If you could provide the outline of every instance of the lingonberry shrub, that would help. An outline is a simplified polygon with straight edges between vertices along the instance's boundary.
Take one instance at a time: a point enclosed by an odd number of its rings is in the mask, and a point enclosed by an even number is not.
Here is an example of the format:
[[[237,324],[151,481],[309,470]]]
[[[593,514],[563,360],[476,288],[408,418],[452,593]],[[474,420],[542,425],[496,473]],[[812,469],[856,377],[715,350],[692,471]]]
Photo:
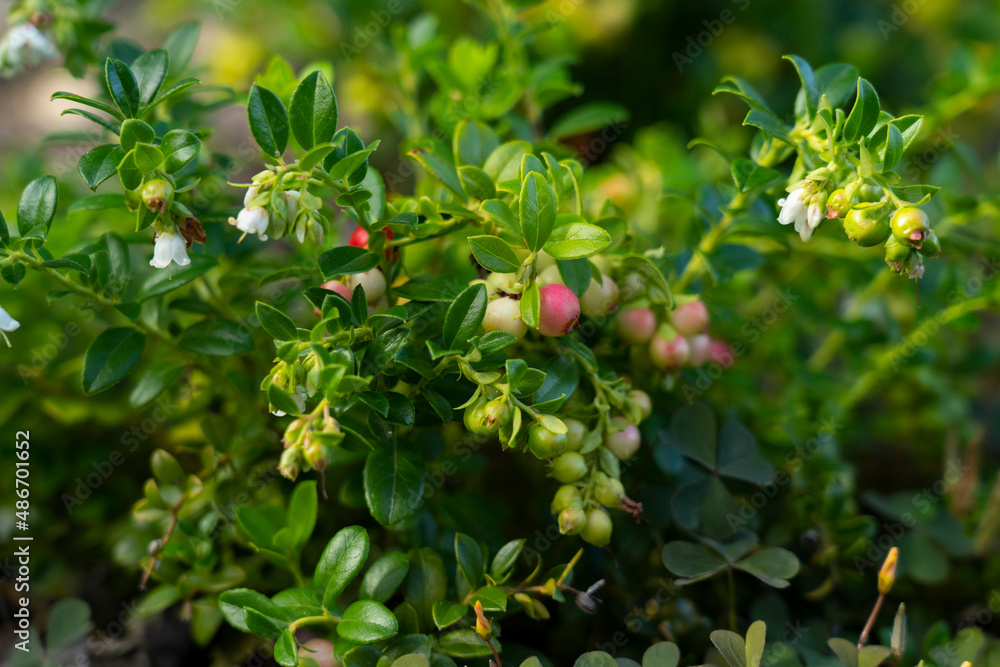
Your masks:
[[[519,629],[521,615],[542,623],[567,599],[589,614],[614,597],[639,606],[624,618],[645,644],[679,635],[706,646],[716,612],[677,591],[715,576],[735,629],[737,585],[757,600],[738,613],[786,617],[769,588],[786,588],[807,559],[806,597],[817,601],[840,584],[846,564],[863,552],[879,575],[877,612],[895,577],[895,554],[864,552],[870,526],[853,514],[850,471],[816,463],[829,455],[824,449],[759,448],[737,399],[694,402],[743,356],[735,383],[748,401],[791,360],[798,342],[782,340],[783,357],[755,358],[750,348],[783,311],[742,321],[740,302],[774,295],[755,270],[788,249],[774,264],[799,264],[791,285],[823,283],[820,258],[834,256],[838,267],[866,265],[876,245],[891,271],[919,279],[940,251],[933,186],[909,183],[895,168],[921,132],[920,115],[893,116],[853,66],[836,63],[817,68],[789,55],[802,85],[787,115],[740,79],[728,78],[715,90],[749,104],[750,152],[739,155],[704,138],[692,143],[725,159],[724,179],[701,173],[685,200],[695,224],[660,235],[643,226],[640,212],[589,168],[600,156],[584,155],[568,140],[623,123],[623,110],[608,104],[582,106],[555,120],[551,110],[577,92],[565,60],[534,49],[534,36],[546,26],[514,3],[479,3],[494,39],[448,38],[426,16],[392,26],[372,67],[405,156],[380,162],[381,140],[343,124],[328,62],[296,70],[279,56],[248,91],[219,91],[185,75],[199,29],[188,23],[151,51],[118,41],[97,64],[95,98],[59,91],[51,97],[94,124],[103,138],[79,159],[78,174],[94,194],[73,199],[66,213],[102,220],[68,241],[58,238],[67,184],[42,175],[21,192],[13,231],[0,216],[1,276],[15,287],[30,270],[52,282],[54,299],[83,297],[116,321],[91,339],[79,365],[85,394],[98,394],[124,381],[134,410],[168,397],[181,403],[183,437],[152,452],[152,474],[132,507],[133,527],[118,553],[123,564],[143,570],[143,614],[176,607],[199,643],[209,643],[227,625],[262,638],[280,665],[451,666],[475,659],[522,660],[533,652],[516,641],[500,647],[500,623]],[[69,41],[63,28],[73,16],[21,14],[0,53],[0,66],[10,72],[64,51],[83,75],[95,26],[83,21]],[[885,648],[833,639],[830,646],[849,667],[902,659],[906,620],[901,608]],[[709,637],[731,667],[762,665],[766,629],[757,621],[744,636],[718,629]],[[214,110],[231,104],[244,107],[254,151],[213,144]],[[840,345],[863,334],[840,328],[797,371],[817,378]],[[665,640],[641,653],[643,667],[676,667],[680,649]],[[837,415],[846,413],[896,361],[888,359],[853,385]],[[798,501],[784,515],[756,498],[791,481]],[[0,334],[18,344],[20,322],[34,314],[0,309]],[[866,307],[843,295],[817,300],[822,307],[855,316]],[[819,665],[816,645],[784,649]],[[609,654],[593,652],[581,664],[615,665]],[[767,422],[769,439],[783,443],[778,422]],[[937,326],[968,313],[962,301]],[[635,169],[635,189],[643,187],[645,162]],[[630,184],[629,154],[617,184]],[[537,514],[551,530],[536,540]],[[654,200],[677,195],[657,185]],[[603,575],[581,584],[579,570]]]

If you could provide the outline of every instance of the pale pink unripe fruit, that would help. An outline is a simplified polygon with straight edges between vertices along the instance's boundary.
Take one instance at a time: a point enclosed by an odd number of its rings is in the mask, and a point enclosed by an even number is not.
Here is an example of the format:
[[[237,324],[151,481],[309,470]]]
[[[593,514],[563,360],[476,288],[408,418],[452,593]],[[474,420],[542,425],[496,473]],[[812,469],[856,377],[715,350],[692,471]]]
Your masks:
[[[733,364],[735,359],[730,346],[728,342],[724,340],[716,338],[712,338],[710,344],[709,352],[708,356],[710,361],[721,365],[727,367]]]
[[[520,315],[520,305],[518,301],[508,297],[502,297],[490,301],[487,307],[483,322],[483,326],[486,331],[504,331],[513,335],[519,339],[527,333],[527,327]]]
[[[592,280],[588,288],[580,299],[582,313],[588,317],[593,318],[602,318],[617,309],[617,302],[619,293],[618,286],[610,276],[603,275],[600,285],[596,280]]]
[[[604,445],[620,460],[625,460],[633,456],[640,446],[641,438],[638,427],[621,417],[616,417],[611,420],[611,428],[620,428],[624,426],[621,430],[610,431],[606,434]]]
[[[308,657],[316,660],[321,667],[337,667],[339,664],[335,656],[335,647],[332,641],[320,638],[313,638],[304,643],[299,649],[298,654],[300,658],[304,658]]]
[[[623,341],[632,344],[640,344],[648,342],[656,331],[657,323],[656,317],[652,310],[645,308],[634,308],[620,311],[616,318],[616,328]]]
[[[536,270],[540,273],[549,268],[556,265],[556,259],[542,249],[536,256]]]
[[[667,339],[657,333],[650,342],[650,355],[654,363],[661,369],[681,367],[688,358],[690,353],[689,345],[686,339],[679,335],[675,335],[673,339]]]
[[[579,299],[569,288],[558,284],[550,284],[540,287],[540,313],[538,331],[543,335],[556,337],[566,334],[576,326],[581,311]]]
[[[544,269],[539,271],[537,281],[539,285],[554,284],[565,285],[565,284],[558,266],[554,264]]]
[[[359,284],[363,288],[366,296],[366,300],[370,303],[374,303],[378,301],[385,295],[386,289],[386,280],[382,272],[377,268],[366,272],[352,275],[348,277],[347,285],[353,291]]]
[[[699,334],[688,338],[688,342],[690,354],[688,362],[691,366],[699,366],[707,362],[709,359],[711,344],[711,337],[707,334]]]
[[[343,283],[335,280],[331,280],[322,284],[321,287],[328,290],[333,291],[342,296],[350,302],[352,295],[351,289]]]
[[[671,323],[680,335],[685,336],[690,336],[707,331],[709,322],[709,317],[707,309],[702,301],[696,300],[677,307],[671,314]]]

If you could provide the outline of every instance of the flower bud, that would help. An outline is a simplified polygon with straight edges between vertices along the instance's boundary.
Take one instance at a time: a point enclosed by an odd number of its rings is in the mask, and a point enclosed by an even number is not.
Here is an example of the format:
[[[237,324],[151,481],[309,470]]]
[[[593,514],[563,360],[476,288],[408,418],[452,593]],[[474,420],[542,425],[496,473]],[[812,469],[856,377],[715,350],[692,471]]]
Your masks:
[[[542,335],[556,337],[564,335],[577,326],[577,322],[581,312],[579,299],[570,289],[562,285],[550,284],[540,287],[540,312],[538,330]]]
[[[385,295],[386,289],[386,280],[383,273],[377,268],[365,272],[348,276],[347,283],[352,292],[360,284],[365,292],[367,302],[370,304],[378,301]]]
[[[587,472],[587,464],[585,458],[577,452],[565,452],[556,458],[552,463],[552,475],[555,479],[564,484],[568,484],[576,481],[583,477]]]
[[[559,512],[558,517],[558,524],[560,533],[566,535],[576,534],[581,532],[585,527],[587,523],[587,516],[583,509],[578,507],[569,507]]]
[[[174,189],[169,182],[164,179],[153,179],[148,181],[143,185],[141,193],[142,199],[146,206],[153,212],[165,212],[171,205],[173,201]]]
[[[605,317],[616,309],[619,292],[617,284],[610,276],[602,274],[600,285],[596,280],[592,279],[588,288],[580,299],[581,312],[588,317],[595,319]]]
[[[281,475],[293,481],[296,479],[301,467],[301,450],[297,447],[289,447],[284,450],[280,458],[279,465],[279,471]]]
[[[898,558],[898,547],[892,547],[889,552],[881,568],[878,579],[878,589],[880,594],[887,594],[891,589],[895,581]]]
[[[545,460],[553,458],[559,455],[565,451],[566,447],[567,438],[566,434],[558,434],[548,429],[536,422],[531,424],[528,429],[528,437],[527,444],[528,448],[538,459]]]
[[[890,231],[890,226],[888,218],[888,210],[882,203],[863,203],[856,206],[849,211],[844,219],[844,230],[850,240],[863,247],[870,247],[882,243],[888,238]]]
[[[657,323],[656,317],[652,310],[645,308],[634,308],[620,311],[616,317],[616,330],[623,341],[632,344],[640,344],[648,342],[656,331]]]
[[[578,488],[571,484],[567,484],[560,487],[557,491],[550,505],[550,510],[554,515],[565,509],[572,506],[580,506],[582,501],[582,497]]]
[[[513,335],[518,339],[523,338],[527,331],[527,326],[521,318],[519,302],[509,297],[501,297],[493,300],[488,303],[483,321],[483,327],[486,332],[497,331],[504,331]]]
[[[609,429],[605,437],[604,445],[620,460],[626,460],[635,454],[641,443],[641,436],[637,426],[628,422],[624,417],[615,417],[610,420]]]
[[[898,210],[892,215],[891,222],[892,233],[900,243],[912,248],[920,248],[930,230],[926,213],[919,208],[908,206]]]
[[[480,639],[484,641],[488,640],[492,634],[492,629],[490,621],[485,616],[481,601],[476,600],[474,607],[474,611],[476,618],[475,630]]]
[[[700,300],[695,300],[674,308],[670,315],[671,323],[681,336],[690,336],[704,332],[708,329],[709,321],[709,315],[704,303]]]
[[[567,427],[567,450],[572,451],[578,451],[582,446],[588,430],[586,425],[577,419],[567,418],[562,420]]]
[[[311,468],[321,471],[325,469],[330,460],[330,453],[328,448],[317,438],[312,438],[307,435],[302,451],[305,460]]]
[[[612,531],[612,522],[610,517],[605,510],[596,508],[588,511],[586,524],[580,533],[582,538],[586,541],[598,547],[604,547],[609,543]]]
[[[690,350],[687,340],[677,333],[670,339],[662,337],[659,332],[651,338],[649,350],[652,360],[657,367],[662,369],[673,368],[678,368],[684,364],[688,358]]]
[[[602,473],[597,480],[595,487],[595,497],[602,505],[611,509],[616,509],[620,506],[625,494],[624,488],[620,481],[616,479],[608,477]]]

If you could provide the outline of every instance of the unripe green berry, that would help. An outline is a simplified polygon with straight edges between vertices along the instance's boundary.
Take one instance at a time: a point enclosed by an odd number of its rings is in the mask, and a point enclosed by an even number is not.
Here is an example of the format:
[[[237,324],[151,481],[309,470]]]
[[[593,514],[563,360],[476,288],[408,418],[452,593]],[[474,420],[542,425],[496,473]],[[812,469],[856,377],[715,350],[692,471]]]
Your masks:
[[[898,263],[904,261],[909,255],[910,249],[904,245],[892,234],[886,241],[884,246],[885,252],[885,261],[888,263]]]
[[[598,547],[605,547],[610,541],[612,530],[612,522],[610,517],[604,509],[594,509],[588,510],[586,524],[580,533],[582,538],[586,541]]]
[[[487,420],[486,415],[486,406],[488,402],[485,397],[481,397],[475,402],[466,408],[463,416],[463,420],[467,430],[472,433],[479,435],[492,435],[498,432],[501,424],[497,423],[490,424]]]
[[[938,256],[941,252],[941,247],[939,239],[933,230],[930,230],[924,240],[918,251],[921,255],[932,258]]]
[[[912,248],[920,248],[930,229],[926,213],[919,208],[908,206],[898,210],[892,215],[891,222],[892,234],[903,244]]]
[[[146,205],[151,211],[158,212],[163,212],[167,210],[173,202],[174,188],[169,182],[164,179],[151,179],[143,185],[141,193],[142,199]]]
[[[652,407],[651,398],[644,391],[638,390],[634,390],[629,393],[628,397],[638,406],[641,418],[641,420],[644,420],[650,416],[652,412]]]
[[[496,429],[510,422],[512,415],[506,399],[498,398],[489,402],[484,406],[483,413],[484,421],[491,430]]]
[[[849,239],[863,247],[870,247],[884,242],[890,233],[890,226],[888,218],[888,211],[884,205],[876,203],[877,204],[860,204],[852,208],[846,215],[844,219],[844,229]]]
[[[552,476],[561,483],[566,484],[577,481],[587,473],[587,466],[585,458],[577,452],[566,452],[557,457],[552,464]]]
[[[831,193],[826,203],[828,212],[835,213],[837,217],[843,217],[851,208],[851,204],[850,199],[844,189],[839,189]]]
[[[594,491],[596,499],[603,505],[608,508],[615,509],[619,507],[625,495],[624,487],[619,480],[603,475],[596,482]]]
[[[567,437],[565,433],[558,434],[537,423],[532,423],[528,429],[528,436],[527,447],[538,459],[545,460],[553,458],[561,454],[566,450],[567,442]]]
[[[578,420],[566,417],[563,421],[567,428],[567,451],[577,451],[581,448],[587,433],[587,426]]]
[[[559,512],[558,518],[559,532],[565,535],[577,534],[584,530],[588,523],[588,517],[582,508],[576,507],[569,507]]]
[[[571,484],[567,484],[560,487],[557,491],[550,505],[550,510],[554,515],[568,507],[575,506],[579,507],[582,501],[582,497],[578,488]]]

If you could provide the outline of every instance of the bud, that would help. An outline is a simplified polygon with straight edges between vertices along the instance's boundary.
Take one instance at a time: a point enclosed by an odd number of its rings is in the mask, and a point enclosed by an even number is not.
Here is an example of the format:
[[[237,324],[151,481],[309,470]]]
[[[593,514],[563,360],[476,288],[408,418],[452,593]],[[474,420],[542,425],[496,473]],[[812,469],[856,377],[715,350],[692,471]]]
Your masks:
[[[159,213],[165,212],[169,208],[173,201],[174,190],[170,183],[164,179],[153,179],[148,181],[143,185],[141,193],[142,199],[145,204],[151,211]]]
[[[576,534],[582,531],[587,523],[587,516],[583,509],[578,507],[568,507],[559,512],[558,519],[559,532],[564,535]]]
[[[566,452],[557,457],[552,464],[552,476],[561,483],[566,484],[577,481],[587,473],[587,464],[585,458],[577,452]]]
[[[474,610],[476,617],[476,624],[475,628],[477,634],[483,641],[487,641],[491,636],[492,629],[490,622],[485,616],[481,602],[477,600],[474,606]]]
[[[895,581],[896,570],[898,558],[898,547],[892,547],[889,552],[883,564],[878,577],[878,589],[880,594],[887,594],[891,589]]]
[[[297,447],[291,447],[284,450],[279,462],[279,471],[281,475],[293,481],[296,479],[301,467],[301,450]]]

